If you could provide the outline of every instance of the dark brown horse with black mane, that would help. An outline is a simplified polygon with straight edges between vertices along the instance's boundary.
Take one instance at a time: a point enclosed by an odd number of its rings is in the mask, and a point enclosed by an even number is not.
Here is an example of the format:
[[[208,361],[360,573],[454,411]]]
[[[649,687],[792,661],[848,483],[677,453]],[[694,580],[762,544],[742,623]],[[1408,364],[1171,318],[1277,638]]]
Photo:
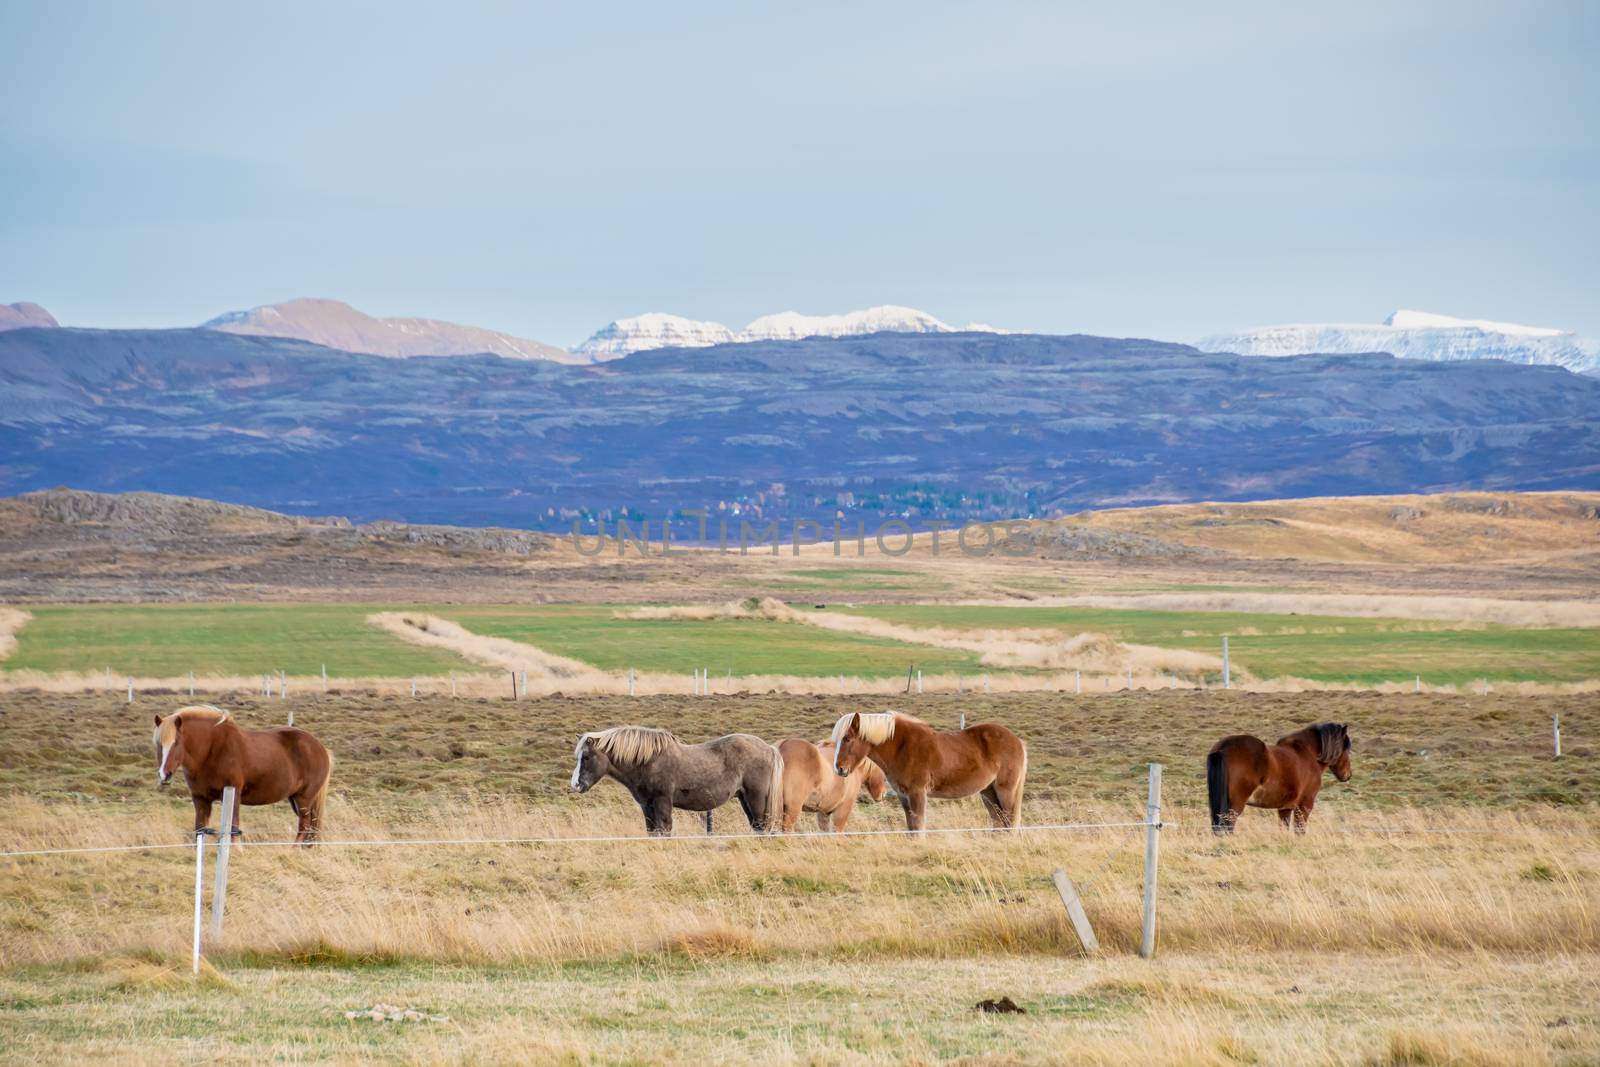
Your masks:
[[[1229,833],[1246,806],[1277,810],[1282,825],[1303,833],[1327,769],[1341,782],[1347,782],[1352,774],[1350,759],[1351,743],[1346,724],[1328,722],[1309,726],[1287,736],[1270,746],[1252,735],[1232,735],[1217,742],[1208,755],[1206,767],[1211,824],[1215,833]]]
[[[153,738],[158,766],[158,787],[166,785],[181,766],[195,807],[195,833],[211,833],[207,827],[213,804],[222,799],[224,787],[232,786],[237,793],[230,834],[239,836],[240,807],[272,804],[287,800],[299,819],[295,841],[310,846],[320,832],[332,762],[326,748],[309,733],[289,726],[260,731],[241,729],[228,713],[212,706],[188,706],[165,718],[156,714]]]
[[[957,798],[980,794],[995,829],[1010,829],[1021,825],[1020,809],[1027,766],[1027,751],[1024,742],[1006,727],[996,723],[982,723],[957,731],[939,731],[915,717],[894,712],[846,714],[837,721],[832,733],[835,773],[843,778],[852,774],[863,760],[870,759],[881,767],[902,803],[908,831],[924,830],[927,798]]]

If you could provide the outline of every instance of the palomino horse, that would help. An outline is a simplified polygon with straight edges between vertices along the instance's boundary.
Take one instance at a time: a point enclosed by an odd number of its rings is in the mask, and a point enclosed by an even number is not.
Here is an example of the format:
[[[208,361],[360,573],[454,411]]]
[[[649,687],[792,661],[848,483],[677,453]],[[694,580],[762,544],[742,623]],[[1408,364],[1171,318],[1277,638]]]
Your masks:
[[[882,768],[903,805],[908,830],[923,830],[927,797],[956,798],[980,794],[996,829],[1020,826],[1020,808],[1027,767],[1026,744],[1012,732],[999,724],[982,723],[954,732],[938,731],[915,717],[894,712],[846,714],[837,721],[832,734],[835,774],[849,776],[868,757]]]
[[[295,841],[310,846],[320,832],[332,762],[326,748],[309,733],[289,726],[260,731],[243,729],[225,712],[212,706],[188,706],[165,718],[156,714],[153,738],[158,762],[158,787],[168,784],[176,770],[182,767],[195,810],[195,833],[211,833],[207,827],[213,803],[221,799],[225,787],[232,786],[237,793],[230,833],[240,835],[240,806],[265,805],[287,800],[300,820]]]
[[[783,759],[783,832],[792,832],[802,811],[815,812],[819,830],[836,832],[843,831],[863,787],[874,801],[882,800],[886,790],[885,776],[881,768],[869,760],[862,761],[848,776],[842,777],[832,773],[834,746],[830,740],[817,745],[799,738],[781,741],[777,747]]]
[[[1206,768],[1212,829],[1217,833],[1229,833],[1246,806],[1276,809],[1282,825],[1303,833],[1327,769],[1341,782],[1348,782],[1352,774],[1350,759],[1351,744],[1346,724],[1328,722],[1309,726],[1287,736],[1270,746],[1252,735],[1233,735],[1218,741],[1208,754]]]
[[[648,834],[671,836],[674,810],[710,811],[737,795],[751,828],[759,833],[775,827],[781,815],[783,759],[775,747],[750,734],[730,734],[702,744],[686,745],[667,730],[628,725],[582,735],[577,742],[571,786],[581,794],[608,775],[628,789],[644,814]]]

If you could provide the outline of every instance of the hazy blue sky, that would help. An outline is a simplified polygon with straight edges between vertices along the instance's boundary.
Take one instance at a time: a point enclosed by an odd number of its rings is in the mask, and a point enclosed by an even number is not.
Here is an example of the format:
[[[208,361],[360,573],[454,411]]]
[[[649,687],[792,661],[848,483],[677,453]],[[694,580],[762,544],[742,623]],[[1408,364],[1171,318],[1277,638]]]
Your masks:
[[[1396,306],[1600,332],[1600,3],[1061,4],[577,3],[563,5],[0,3],[0,301],[35,299],[72,325],[188,325],[225,310],[306,295],[337,296],[373,313],[444,317],[567,344],[617,316],[658,309],[740,325],[760,313],[909,303],[956,323],[1186,339],[1220,329],[1293,321],[1377,321]]]

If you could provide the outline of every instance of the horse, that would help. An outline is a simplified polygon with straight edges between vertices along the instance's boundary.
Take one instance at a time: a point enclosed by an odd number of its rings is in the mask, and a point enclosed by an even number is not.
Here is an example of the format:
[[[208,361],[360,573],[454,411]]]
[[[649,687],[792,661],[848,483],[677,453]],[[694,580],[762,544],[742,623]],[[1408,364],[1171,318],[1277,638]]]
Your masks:
[[[957,798],[979,793],[996,829],[1009,829],[1020,825],[1020,810],[1027,765],[1027,745],[1009,729],[996,723],[982,723],[957,731],[938,731],[916,717],[894,712],[845,714],[836,722],[832,732],[835,774],[846,778],[867,758],[881,767],[903,805],[908,832],[924,829],[926,798]]]
[[[863,761],[847,776],[842,778],[830,772],[835,748],[830,740],[816,744],[792,737],[783,741],[777,746],[783,760],[782,830],[792,832],[802,811],[815,812],[819,831],[843,831],[863,787],[873,801],[881,800],[886,792],[886,782],[883,770],[869,760]]]
[[[1314,724],[1284,737],[1271,747],[1252,735],[1232,735],[1219,740],[1207,755],[1206,770],[1212,829],[1217,834],[1231,833],[1245,806],[1276,809],[1282,826],[1303,834],[1326,770],[1331,769],[1339,782],[1348,782],[1352,775],[1350,760],[1351,743],[1346,724],[1329,722]]]
[[[585,793],[603,778],[610,776],[627,788],[643,812],[647,834],[670,837],[673,826],[673,810],[711,811],[737,795],[751,829],[759,834],[777,826],[782,814],[783,759],[778,749],[752,734],[734,733],[700,744],[685,744],[667,730],[631,725],[582,734],[577,743],[571,785],[576,792]]]
[[[208,824],[213,803],[221,799],[225,787],[234,787],[236,801],[230,835],[241,836],[239,808],[288,801],[299,820],[295,841],[309,848],[320,834],[332,764],[328,750],[310,733],[290,726],[258,731],[241,728],[228,713],[210,705],[185,706],[166,718],[155,714],[153,739],[157,760],[157,787],[164,787],[181,766],[195,810],[195,834],[211,834]]]

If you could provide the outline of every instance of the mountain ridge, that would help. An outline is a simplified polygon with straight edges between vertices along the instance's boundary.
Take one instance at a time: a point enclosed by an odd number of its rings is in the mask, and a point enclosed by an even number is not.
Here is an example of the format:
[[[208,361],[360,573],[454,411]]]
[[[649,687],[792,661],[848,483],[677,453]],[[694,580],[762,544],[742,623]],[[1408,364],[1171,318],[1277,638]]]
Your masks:
[[[95,491],[143,490],[228,499],[293,513],[559,530],[627,515],[654,520],[699,509],[731,523],[805,520],[948,522],[1048,515],[1111,505],[1468,489],[1583,489],[1600,487],[1600,381],[1557,369],[1492,362],[1431,363],[1374,355],[1254,359],[1163,342],[1074,336],[975,334],[884,334],[650,350],[605,363],[574,365],[486,356],[402,359],[341,352],[302,341],[200,330],[150,331],[24,329],[0,333],[0,494],[70,483]]]

